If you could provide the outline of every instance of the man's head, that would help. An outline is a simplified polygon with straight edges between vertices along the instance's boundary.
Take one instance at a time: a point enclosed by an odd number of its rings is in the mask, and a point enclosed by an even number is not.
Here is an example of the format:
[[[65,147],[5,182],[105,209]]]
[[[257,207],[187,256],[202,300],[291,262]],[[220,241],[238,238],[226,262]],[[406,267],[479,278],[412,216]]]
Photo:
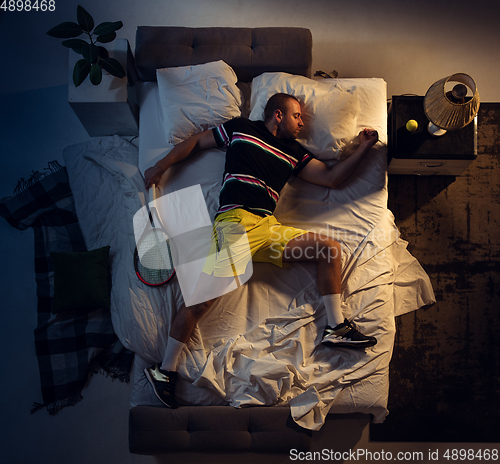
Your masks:
[[[269,130],[275,135],[280,138],[287,139],[295,139],[298,135],[303,125],[301,117],[301,107],[300,103],[294,96],[283,93],[278,93],[269,98],[264,111],[264,121]]]

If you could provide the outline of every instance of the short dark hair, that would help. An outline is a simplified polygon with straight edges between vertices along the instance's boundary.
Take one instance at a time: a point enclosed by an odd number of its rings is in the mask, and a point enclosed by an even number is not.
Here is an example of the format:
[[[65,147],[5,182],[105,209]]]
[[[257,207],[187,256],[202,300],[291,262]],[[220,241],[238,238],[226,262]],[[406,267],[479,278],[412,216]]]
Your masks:
[[[283,93],[277,93],[272,96],[268,100],[264,110],[264,122],[268,123],[267,122],[271,120],[276,110],[280,109],[279,110],[285,113],[287,106],[287,102],[292,99],[300,103],[298,99],[294,96],[289,94]]]

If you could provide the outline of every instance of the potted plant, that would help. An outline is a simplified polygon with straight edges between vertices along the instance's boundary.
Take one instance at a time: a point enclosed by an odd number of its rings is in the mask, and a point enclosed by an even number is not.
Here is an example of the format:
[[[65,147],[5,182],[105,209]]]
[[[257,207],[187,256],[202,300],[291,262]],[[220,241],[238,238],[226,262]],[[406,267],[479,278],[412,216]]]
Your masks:
[[[96,26],[93,18],[82,6],[78,5],[77,10],[77,22],[64,22],[49,30],[47,34],[52,37],[67,39],[62,42],[62,45],[73,50],[78,54],[82,54],[82,59],[78,60],[74,66],[73,75],[74,86],[78,87],[88,76],[92,84],[97,85],[101,83],[103,69],[110,74],[119,78],[123,78],[126,74],[121,64],[115,59],[110,57],[106,48],[97,43],[111,43],[116,37],[116,31],[123,27],[122,21],[112,22],[104,22]],[[78,37],[83,34],[87,34],[90,42],[76,37]]]

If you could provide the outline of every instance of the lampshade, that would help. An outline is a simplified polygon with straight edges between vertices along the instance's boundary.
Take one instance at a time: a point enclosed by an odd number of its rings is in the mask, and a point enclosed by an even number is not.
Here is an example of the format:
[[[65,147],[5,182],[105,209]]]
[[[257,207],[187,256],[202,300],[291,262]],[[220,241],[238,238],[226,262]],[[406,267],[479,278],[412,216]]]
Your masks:
[[[466,74],[462,73],[457,73],[437,81],[429,88],[424,98],[424,110],[429,121],[439,128],[446,130],[457,130],[462,128],[471,123],[479,111],[480,99],[476,84],[473,78]],[[445,92],[445,86],[447,82],[458,82],[468,87],[472,92],[472,97],[468,101],[458,102],[450,96],[451,92]]]

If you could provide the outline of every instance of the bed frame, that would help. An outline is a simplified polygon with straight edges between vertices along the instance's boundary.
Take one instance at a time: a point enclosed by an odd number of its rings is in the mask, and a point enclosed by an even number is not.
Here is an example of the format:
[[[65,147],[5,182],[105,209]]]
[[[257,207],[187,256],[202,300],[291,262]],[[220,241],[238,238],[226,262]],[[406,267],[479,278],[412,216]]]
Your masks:
[[[289,407],[255,407],[239,409],[221,406],[192,406],[171,410],[167,408],[136,406],[130,410],[129,431],[129,448],[132,453],[154,455],[170,454],[170,458],[178,462],[179,453],[190,453],[194,456],[210,452],[214,461],[231,453],[244,453],[249,458],[259,452],[260,461],[266,456],[276,462],[276,453],[281,453],[288,463],[290,450],[304,451],[334,445],[331,440],[324,441],[333,427],[340,436],[351,429],[351,440],[359,438],[370,417],[364,414],[338,415],[342,421],[325,425],[320,433],[313,433],[298,426],[291,418]],[[195,65],[222,59],[233,68],[240,82],[247,82],[264,72],[284,72],[311,77],[312,53],[312,37],[309,29],[288,27],[246,28],[232,28],[138,27],[136,38],[135,61],[139,78],[143,81],[155,81],[157,68]],[[238,454],[238,461],[242,462],[242,455]]]

